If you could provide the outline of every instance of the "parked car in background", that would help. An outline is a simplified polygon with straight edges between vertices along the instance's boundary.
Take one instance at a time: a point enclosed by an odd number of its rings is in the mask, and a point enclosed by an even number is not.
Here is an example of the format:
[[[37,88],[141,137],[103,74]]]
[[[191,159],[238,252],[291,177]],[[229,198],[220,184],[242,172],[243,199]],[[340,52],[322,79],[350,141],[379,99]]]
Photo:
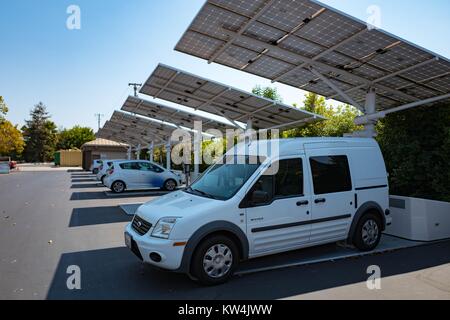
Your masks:
[[[102,164],[104,162],[100,159],[96,159],[98,160],[93,160],[93,162],[90,168],[90,170],[93,174],[97,174],[99,170],[99,168]]]
[[[15,161],[10,161],[10,170],[13,170],[17,168],[17,162]]]
[[[98,169],[98,174],[97,172],[96,177],[97,181],[101,181],[102,184],[104,184],[104,180],[107,174],[107,172],[110,167],[113,163],[113,160],[105,160],[104,158],[103,162]]]
[[[170,191],[174,190],[181,185],[181,178],[176,174],[150,161],[138,160],[124,160],[120,161],[113,161],[104,180],[104,185],[116,193],[121,193],[127,190],[138,190],[158,188]]]
[[[265,141],[254,141],[249,144],[239,144],[229,151],[222,162],[212,166],[188,188],[156,199],[139,207],[131,223],[127,225],[125,232],[125,243],[137,257],[147,263],[168,270],[187,273],[204,284],[211,285],[222,283],[230,278],[240,261],[323,244],[346,240],[362,251],[371,251],[379,244],[382,232],[390,222],[388,178],[383,157],[377,142],[372,139],[346,138],[279,139],[279,152],[272,155],[264,145]]]

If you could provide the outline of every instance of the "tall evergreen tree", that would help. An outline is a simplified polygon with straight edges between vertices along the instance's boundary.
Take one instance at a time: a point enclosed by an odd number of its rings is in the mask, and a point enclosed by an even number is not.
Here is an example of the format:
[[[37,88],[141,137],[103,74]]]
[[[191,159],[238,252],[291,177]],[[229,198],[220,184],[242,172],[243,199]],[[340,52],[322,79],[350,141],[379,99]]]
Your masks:
[[[57,141],[57,126],[52,122],[44,104],[41,102],[34,107],[30,113],[30,120],[26,120],[26,124],[22,129],[26,144],[24,152],[24,157],[27,162],[45,162],[53,160],[53,155]]]

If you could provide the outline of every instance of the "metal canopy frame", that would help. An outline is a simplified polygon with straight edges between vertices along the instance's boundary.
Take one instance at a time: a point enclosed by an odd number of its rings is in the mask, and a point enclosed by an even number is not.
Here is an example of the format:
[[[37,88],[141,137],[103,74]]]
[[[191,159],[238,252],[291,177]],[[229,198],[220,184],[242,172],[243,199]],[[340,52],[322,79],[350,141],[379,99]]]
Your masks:
[[[239,0],[208,0],[204,5],[176,46],[175,50],[240,70],[278,82],[351,104],[374,119],[381,117],[387,113],[450,99],[450,60],[384,31],[370,28],[367,24],[342,12],[314,0],[257,0],[253,1]],[[361,119],[369,122],[369,117]]]
[[[209,118],[171,107],[158,103],[153,102],[136,97],[129,96],[122,106],[121,110],[134,114],[140,115],[144,117],[164,122],[170,123],[179,127],[185,127],[190,129],[194,129],[194,122],[201,121],[204,130],[214,129],[220,131],[228,129],[236,129],[235,126],[212,120]]]
[[[252,123],[257,129],[269,129],[276,128],[291,129],[313,121],[318,121],[324,119],[324,117],[240,90],[163,64],[159,64],[152,74],[142,87],[140,92],[147,95],[180,104],[184,106],[222,116],[239,128],[238,121]]]

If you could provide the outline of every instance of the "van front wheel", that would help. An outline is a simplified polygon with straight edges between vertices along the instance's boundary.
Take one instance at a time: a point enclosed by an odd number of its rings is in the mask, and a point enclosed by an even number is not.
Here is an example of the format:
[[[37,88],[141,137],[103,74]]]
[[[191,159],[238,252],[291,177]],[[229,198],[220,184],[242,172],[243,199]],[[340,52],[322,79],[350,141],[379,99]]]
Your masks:
[[[237,265],[239,259],[237,246],[232,240],[225,236],[218,235],[206,239],[199,244],[193,256],[192,265],[192,275],[201,283],[205,285],[216,285],[224,283],[232,276]]]
[[[378,215],[374,213],[370,212],[361,217],[357,225],[353,243],[360,251],[370,251],[376,248],[380,242],[382,229],[380,219]]]

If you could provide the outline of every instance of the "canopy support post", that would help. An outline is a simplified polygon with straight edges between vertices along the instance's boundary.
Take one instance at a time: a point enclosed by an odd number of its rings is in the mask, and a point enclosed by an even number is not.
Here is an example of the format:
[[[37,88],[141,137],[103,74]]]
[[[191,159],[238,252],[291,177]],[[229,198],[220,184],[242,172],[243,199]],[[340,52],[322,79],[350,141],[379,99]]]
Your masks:
[[[148,154],[149,152],[149,161],[153,162],[154,156],[154,142],[152,141],[149,145],[149,149]]]
[[[136,159],[139,160],[140,160],[141,151],[141,147],[140,143],[137,147],[136,152]]]
[[[365,114],[369,116],[376,113],[376,94],[375,89],[371,88],[370,87],[366,97],[365,110]],[[374,137],[376,136],[376,132],[375,127],[376,121],[369,121],[363,126],[365,127],[365,131],[368,137]]]
[[[191,180],[192,181],[194,181],[199,175],[199,168],[201,156],[202,137],[201,132],[195,131],[194,134],[194,167],[193,176]]]
[[[171,170],[171,142],[170,138],[169,138],[166,145],[166,168],[167,170]]]
[[[131,152],[131,146],[129,146],[127,150],[127,160],[131,160],[131,154],[132,150]]]

